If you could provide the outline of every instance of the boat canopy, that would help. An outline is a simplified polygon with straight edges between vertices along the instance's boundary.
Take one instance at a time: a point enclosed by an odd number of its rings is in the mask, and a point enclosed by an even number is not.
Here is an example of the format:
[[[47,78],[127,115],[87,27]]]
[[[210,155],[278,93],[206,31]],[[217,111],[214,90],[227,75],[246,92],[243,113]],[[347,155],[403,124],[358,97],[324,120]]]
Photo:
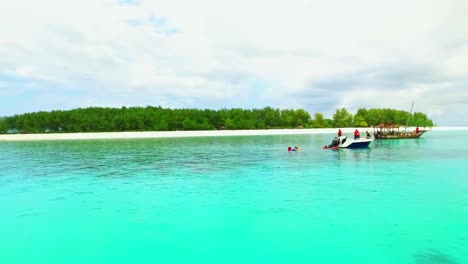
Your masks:
[[[380,123],[379,125],[375,125],[374,128],[379,128],[383,129],[381,128],[390,129],[399,129],[400,127],[400,125],[395,125],[391,123],[386,124]]]

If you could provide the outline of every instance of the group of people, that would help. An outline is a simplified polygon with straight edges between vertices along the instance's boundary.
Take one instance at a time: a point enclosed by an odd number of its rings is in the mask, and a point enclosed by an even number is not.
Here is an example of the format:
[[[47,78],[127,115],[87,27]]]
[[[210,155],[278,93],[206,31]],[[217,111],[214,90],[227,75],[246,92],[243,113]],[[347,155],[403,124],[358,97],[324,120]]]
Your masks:
[[[327,146],[324,147],[326,148],[337,147],[339,144],[339,137],[343,136],[342,135],[342,131],[340,128],[338,131],[338,137],[336,137],[333,141],[331,145]],[[355,140],[360,138],[360,133],[358,129],[357,128],[354,132],[354,138]],[[300,148],[296,146],[293,149],[290,145],[288,148],[288,152],[295,151],[299,151],[300,149]],[[371,137],[371,133],[370,135],[369,131],[366,131],[366,139],[372,138]]]
[[[293,148],[289,146],[288,148],[288,152],[295,151],[299,151],[300,149],[300,148],[296,146]]]
[[[357,128],[354,132],[354,139],[359,139],[360,137],[360,133],[358,129]],[[367,130],[366,133],[366,137],[367,139],[371,138],[371,136],[369,132]],[[338,137],[341,137],[342,136],[342,132],[340,128],[338,131]]]

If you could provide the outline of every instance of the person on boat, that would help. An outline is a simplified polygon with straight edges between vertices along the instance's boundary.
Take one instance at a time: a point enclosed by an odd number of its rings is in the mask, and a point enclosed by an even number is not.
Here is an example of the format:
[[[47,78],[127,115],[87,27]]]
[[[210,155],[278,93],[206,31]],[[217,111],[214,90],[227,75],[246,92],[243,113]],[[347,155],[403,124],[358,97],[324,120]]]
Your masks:
[[[370,133],[367,131],[366,132],[366,139],[370,139],[371,137]]]
[[[338,131],[338,137],[341,137],[342,136],[342,132],[340,128]]]
[[[359,139],[360,137],[360,133],[357,128],[354,133],[354,139]]]
[[[382,137],[381,132],[378,130],[376,133],[375,137],[381,139]]]
[[[417,135],[418,132],[419,134],[419,127],[417,126],[415,131]]]

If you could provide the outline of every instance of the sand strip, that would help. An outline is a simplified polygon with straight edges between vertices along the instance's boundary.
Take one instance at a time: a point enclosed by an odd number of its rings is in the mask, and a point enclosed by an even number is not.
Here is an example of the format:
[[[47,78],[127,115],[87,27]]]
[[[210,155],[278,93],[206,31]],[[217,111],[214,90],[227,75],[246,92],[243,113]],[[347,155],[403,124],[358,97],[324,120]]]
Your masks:
[[[333,128],[331,129],[279,129],[257,130],[223,130],[201,131],[172,131],[150,132],[112,132],[90,133],[61,133],[39,134],[0,134],[0,141],[27,141],[50,140],[79,140],[102,139],[132,139],[155,138],[169,138],[192,137],[204,137],[227,136],[243,136],[266,135],[296,135],[319,134],[336,134],[338,129]],[[435,131],[460,130],[468,130],[468,127],[438,127],[431,129]],[[342,128],[343,133],[351,135],[354,132],[355,128]],[[366,130],[372,133],[372,128],[359,128],[360,132],[364,134]],[[414,130],[413,126],[407,130]]]

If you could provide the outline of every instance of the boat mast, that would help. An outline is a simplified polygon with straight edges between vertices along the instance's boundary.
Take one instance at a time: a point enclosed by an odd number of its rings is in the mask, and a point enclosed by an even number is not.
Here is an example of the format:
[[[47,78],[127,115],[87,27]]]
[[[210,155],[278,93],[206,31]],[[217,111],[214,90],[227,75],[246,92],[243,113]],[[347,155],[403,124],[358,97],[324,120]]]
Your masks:
[[[410,117],[411,117],[414,104],[414,100],[411,107],[410,113],[405,126],[405,134],[407,129],[407,128]]]

